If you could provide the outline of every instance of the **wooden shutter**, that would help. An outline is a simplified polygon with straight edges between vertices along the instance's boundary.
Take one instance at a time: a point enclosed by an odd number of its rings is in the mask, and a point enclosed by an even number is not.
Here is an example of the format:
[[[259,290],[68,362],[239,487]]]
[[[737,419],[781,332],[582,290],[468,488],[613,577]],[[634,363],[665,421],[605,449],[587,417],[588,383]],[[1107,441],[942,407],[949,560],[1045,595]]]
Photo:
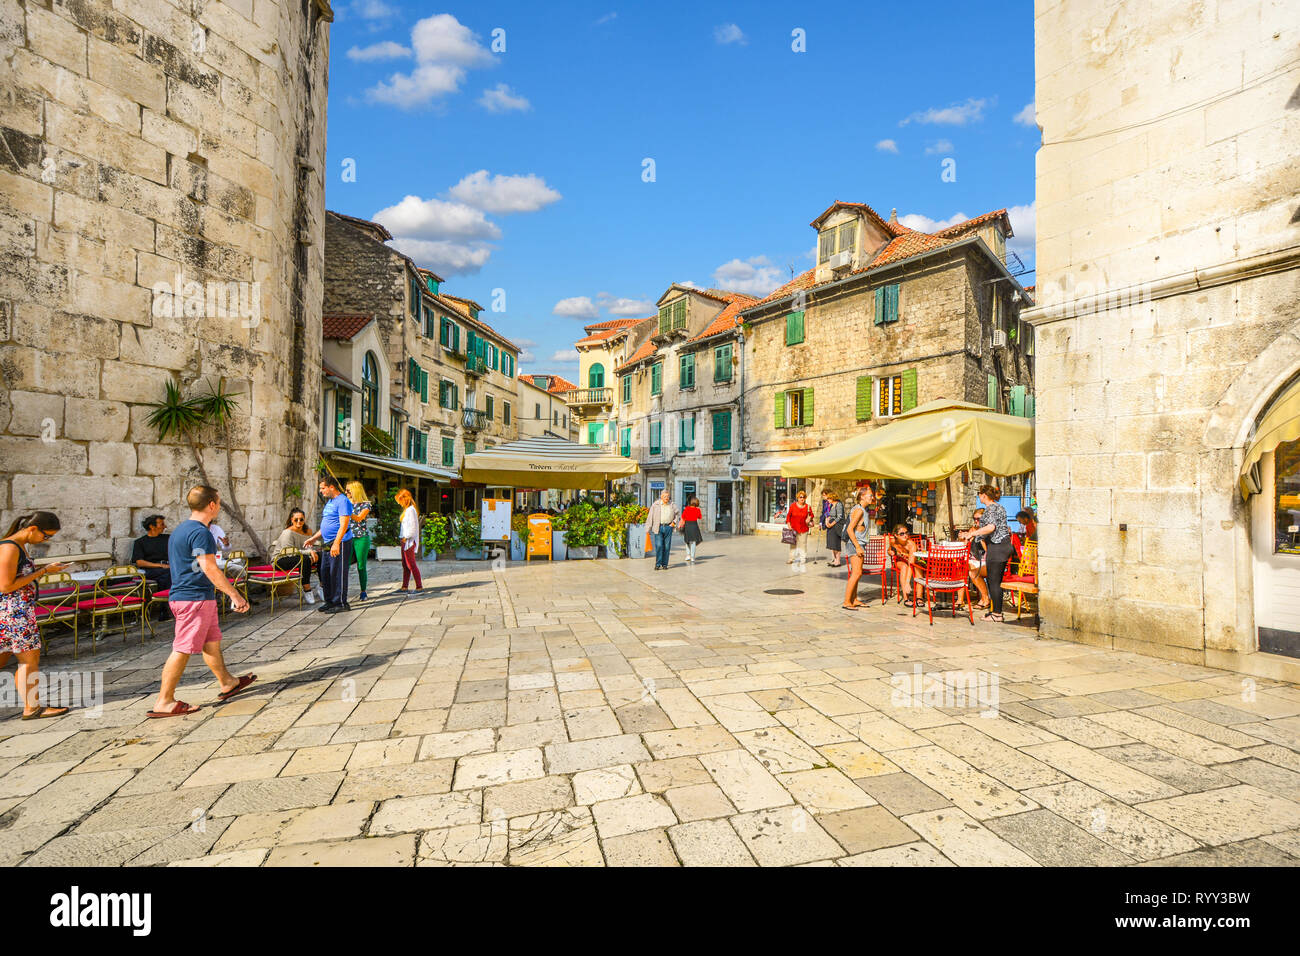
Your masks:
[[[802,425],[811,425],[814,419],[813,416],[814,407],[813,388],[803,388],[803,394]]]
[[[453,382],[451,385],[451,409],[454,410],[458,409],[459,405],[459,385]]]
[[[987,404],[990,409],[994,411],[998,411],[997,381],[995,375],[987,374]]]
[[[872,376],[859,376],[856,382],[856,420],[861,421],[871,420],[872,391]]]
[[[1008,414],[1023,417],[1025,414],[1025,398],[1026,388],[1022,385],[1016,385],[1010,389]]]
[[[420,369],[420,389],[422,402],[427,403],[428,401],[428,373],[422,369]]]
[[[1029,418],[1035,418],[1036,406],[1035,397],[1032,393],[1025,396],[1025,416]]]
[[[902,407],[902,411],[906,412],[916,407],[917,403],[917,369],[907,369],[901,373]]]
[[[786,336],[786,345],[800,344],[804,339],[804,311],[798,311],[787,314]]]
[[[894,322],[898,320],[899,284],[892,284],[885,287],[885,298],[886,322]]]
[[[774,413],[774,427],[780,429],[785,427],[785,392],[775,392]]]
[[[879,287],[874,290],[874,306],[875,310],[874,325],[881,325],[885,323],[885,287]]]

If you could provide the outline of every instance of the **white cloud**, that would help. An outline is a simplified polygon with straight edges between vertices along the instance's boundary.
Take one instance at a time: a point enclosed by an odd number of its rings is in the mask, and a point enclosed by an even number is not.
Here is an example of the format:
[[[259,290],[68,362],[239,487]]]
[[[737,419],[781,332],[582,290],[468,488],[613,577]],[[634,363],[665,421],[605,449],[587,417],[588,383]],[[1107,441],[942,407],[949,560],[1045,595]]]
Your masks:
[[[617,12],[611,12],[602,16],[595,21],[595,25],[602,25],[616,19],[618,15]]]
[[[924,151],[926,155],[930,155],[944,153],[952,153],[954,150],[954,145],[950,140],[944,139],[940,139],[927,146]]]
[[[1027,265],[1032,265],[1036,238],[1036,201],[1030,204],[1008,207],[1008,216],[1011,222],[1014,237],[1008,241],[1008,248],[1018,253],[1025,260]]]
[[[756,256],[746,260],[734,259],[717,268],[712,275],[718,288],[756,295],[766,295],[782,283],[782,272],[764,256]]]
[[[492,54],[480,44],[476,35],[450,14],[441,14],[419,20],[411,31],[411,43],[417,66],[409,73],[396,73],[367,91],[368,99],[410,109],[427,105],[436,99],[458,91],[468,69],[487,65],[493,61]]]
[[[445,277],[476,274],[487,263],[492,251],[491,247],[481,242],[459,242],[447,240],[428,240],[400,237],[394,239],[390,245],[412,259],[419,265]]]
[[[408,194],[399,203],[376,212],[372,218],[386,227],[394,236],[432,240],[449,239],[495,239],[501,236],[500,228],[486,219],[482,210],[457,202],[447,202],[437,199],[424,199]]]
[[[363,19],[372,20],[380,20],[387,19],[395,15],[398,11],[380,0],[355,0],[350,7],[350,12]]]
[[[675,284],[683,287],[695,289],[701,288],[698,284],[691,280],[685,280],[675,283]]]
[[[562,198],[560,193],[548,186],[542,178],[534,174],[524,175],[491,175],[485,170],[479,170],[466,176],[446,193],[449,198],[474,208],[497,214],[534,212]]]
[[[597,294],[596,303],[610,314],[618,318],[641,317],[647,316],[656,312],[656,306],[654,302],[647,300],[639,300],[622,297],[616,297],[604,292]]]
[[[875,148],[879,151],[897,154],[899,151],[896,142],[891,139],[883,139],[876,143]]]
[[[580,361],[580,356],[576,349],[557,351],[551,355],[548,361],[553,364],[578,364]]]
[[[589,296],[579,296],[559,300],[553,309],[553,314],[564,317],[579,319],[594,319],[599,317],[599,309]]]
[[[714,39],[717,43],[725,45],[734,43],[741,45],[746,45],[748,41],[742,30],[735,23],[728,23],[716,27],[713,32]]]
[[[527,111],[531,109],[531,102],[526,98],[514,93],[506,83],[498,83],[496,87],[485,90],[479,98],[478,103],[490,112],[497,113],[516,111]]]
[[[968,220],[969,216],[962,212],[958,212],[946,219],[936,220],[920,214],[908,214],[899,217],[898,221],[909,228],[927,233],[934,233]]]
[[[346,53],[347,58],[356,61],[369,61],[410,57],[412,53],[411,49],[393,41],[384,41],[364,47],[353,46]]]
[[[520,348],[519,359],[519,363],[531,363],[537,360],[533,350],[537,347],[538,343],[532,340],[520,338],[512,337],[512,341]]]
[[[1031,101],[1019,112],[1012,118],[1015,123],[1030,127],[1037,127],[1035,103]]]
[[[955,104],[941,108],[933,107],[923,111],[916,112],[900,122],[900,127],[915,122],[923,124],[953,125],[962,126],[982,119],[984,107],[991,104],[991,100],[970,98],[963,104]]]

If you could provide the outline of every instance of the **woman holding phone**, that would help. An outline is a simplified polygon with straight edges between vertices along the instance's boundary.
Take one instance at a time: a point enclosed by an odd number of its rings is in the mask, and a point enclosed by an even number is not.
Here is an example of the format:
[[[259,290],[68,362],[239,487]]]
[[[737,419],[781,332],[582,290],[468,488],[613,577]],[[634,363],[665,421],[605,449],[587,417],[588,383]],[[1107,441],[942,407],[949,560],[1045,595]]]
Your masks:
[[[38,671],[42,644],[36,615],[37,581],[45,575],[63,571],[69,565],[56,563],[37,569],[27,552],[27,547],[49,541],[62,527],[54,513],[38,511],[17,518],[0,541],[0,666],[7,665],[11,657],[18,658],[15,680],[19,698],[24,702],[23,720],[61,716],[69,711],[67,707],[40,707],[38,695]]]

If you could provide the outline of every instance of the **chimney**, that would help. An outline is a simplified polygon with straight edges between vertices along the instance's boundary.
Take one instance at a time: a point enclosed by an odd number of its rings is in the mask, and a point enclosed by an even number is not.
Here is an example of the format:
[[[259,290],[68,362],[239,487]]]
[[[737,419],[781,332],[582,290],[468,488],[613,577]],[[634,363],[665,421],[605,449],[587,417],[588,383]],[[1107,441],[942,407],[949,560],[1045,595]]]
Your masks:
[[[896,208],[891,208],[891,215],[889,221],[891,223],[897,223],[897,212]]]

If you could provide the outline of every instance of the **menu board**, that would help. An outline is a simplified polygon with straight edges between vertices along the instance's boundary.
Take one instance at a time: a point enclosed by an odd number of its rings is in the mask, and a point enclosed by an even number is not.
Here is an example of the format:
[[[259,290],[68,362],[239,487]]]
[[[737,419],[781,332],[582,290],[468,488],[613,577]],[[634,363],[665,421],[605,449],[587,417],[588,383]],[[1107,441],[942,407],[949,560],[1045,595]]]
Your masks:
[[[500,499],[484,498],[481,503],[481,540],[486,541],[509,541],[512,504],[509,499]]]

